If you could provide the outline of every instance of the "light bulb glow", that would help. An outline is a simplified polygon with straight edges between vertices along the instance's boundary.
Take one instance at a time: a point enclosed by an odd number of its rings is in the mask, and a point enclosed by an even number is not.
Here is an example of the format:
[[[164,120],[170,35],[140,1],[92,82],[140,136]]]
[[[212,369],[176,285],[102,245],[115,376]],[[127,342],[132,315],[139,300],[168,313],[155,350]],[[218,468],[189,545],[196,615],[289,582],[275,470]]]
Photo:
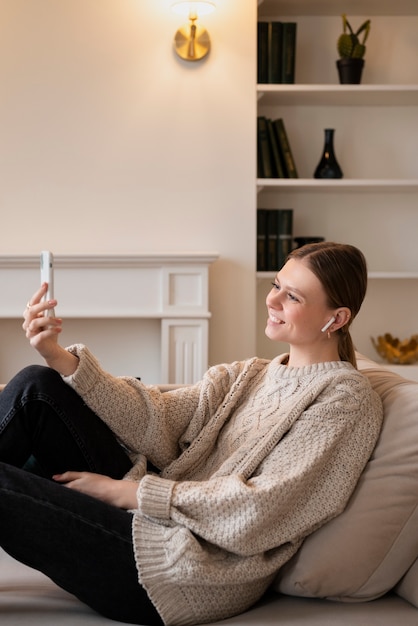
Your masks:
[[[199,16],[203,15],[207,15],[215,10],[215,3],[209,0],[180,0],[174,3],[171,8],[176,13],[188,17],[191,15]]]

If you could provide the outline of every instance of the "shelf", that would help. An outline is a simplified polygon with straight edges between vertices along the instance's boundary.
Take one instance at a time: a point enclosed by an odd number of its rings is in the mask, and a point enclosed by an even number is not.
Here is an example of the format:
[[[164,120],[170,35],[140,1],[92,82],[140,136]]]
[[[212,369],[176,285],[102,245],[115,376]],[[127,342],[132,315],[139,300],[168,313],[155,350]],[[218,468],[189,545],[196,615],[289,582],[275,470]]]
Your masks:
[[[350,15],[363,15],[367,16],[380,15],[396,16],[399,15],[418,15],[418,4],[416,0],[350,0],[349,4],[346,0],[258,0],[258,4],[260,8],[260,14],[268,16],[277,14],[283,16],[290,15],[295,16],[307,15],[311,16],[328,15],[340,15],[347,12],[348,3]]]
[[[257,89],[258,100],[261,105],[274,105],[287,106],[291,105],[352,106],[403,106],[418,105],[418,84],[372,85],[306,84],[294,84],[290,85],[278,84],[258,84]]]
[[[407,279],[414,280],[418,280],[418,272],[390,272],[376,271],[372,271],[368,273],[368,277],[371,281],[372,279],[401,280]],[[277,272],[273,270],[271,271],[257,271],[256,275],[258,279],[268,279],[272,280]]]
[[[257,271],[256,274],[257,279],[262,279],[260,280],[266,279],[270,279],[268,280],[273,281],[277,273],[278,272],[273,270],[271,271]]]
[[[328,191],[360,191],[362,192],[367,191],[378,192],[382,191],[393,192],[414,191],[418,191],[418,179],[316,179],[307,179],[299,178],[287,179],[271,178],[269,179],[257,179],[257,189],[259,192],[265,189],[279,189],[283,191],[295,191],[299,192],[310,191],[308,192],[317,191],[321,192]]]
[[[405,279],[418,280],[418,272],[388,272],[376,271],[374,272],[372,271],[368,273],[368,279],[395,279],[393,280]]]

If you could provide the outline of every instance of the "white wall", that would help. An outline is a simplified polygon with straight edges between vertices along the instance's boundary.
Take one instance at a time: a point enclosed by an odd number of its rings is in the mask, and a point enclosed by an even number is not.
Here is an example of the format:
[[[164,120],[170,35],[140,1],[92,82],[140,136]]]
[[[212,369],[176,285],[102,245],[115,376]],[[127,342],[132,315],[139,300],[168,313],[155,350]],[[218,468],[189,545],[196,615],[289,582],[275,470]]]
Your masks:
[[[57,254],[111,254],[182,251],[218,252],[221,259],[212,266],[210,304],[213,315],[210,331],[210,363],[249,356],[255,352],[255,210],[255,130],[256,4],[253,0],[217,0],[217,10],[203,20],[212,37],[212,51],[207,60],[196,64],[183,62],[173,54],[172,39],[183,19],[170,11],[170,0],[0,0],[0,128],[0,165],[1,255],[35,254],[48,247]],[[22,293],[23,306],[30,294]],[[78,335],[68,340],[84,340]]]

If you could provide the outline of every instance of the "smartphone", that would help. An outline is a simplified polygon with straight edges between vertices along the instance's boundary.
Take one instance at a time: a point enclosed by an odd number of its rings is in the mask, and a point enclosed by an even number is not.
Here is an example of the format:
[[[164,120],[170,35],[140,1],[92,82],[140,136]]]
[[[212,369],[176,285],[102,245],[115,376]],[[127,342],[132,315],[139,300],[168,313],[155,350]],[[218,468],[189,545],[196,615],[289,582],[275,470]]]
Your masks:
[[[48,251],[42,251],[40,257],[41,284],[47,281],[48,285],[48,289],[46,294],[43,300],[50,300],[54,298],[54,263],[53,256],[52,252]],[[46,315],[50,317],[55,317],[55,311],[52,309],[45,312],[45,316]]]

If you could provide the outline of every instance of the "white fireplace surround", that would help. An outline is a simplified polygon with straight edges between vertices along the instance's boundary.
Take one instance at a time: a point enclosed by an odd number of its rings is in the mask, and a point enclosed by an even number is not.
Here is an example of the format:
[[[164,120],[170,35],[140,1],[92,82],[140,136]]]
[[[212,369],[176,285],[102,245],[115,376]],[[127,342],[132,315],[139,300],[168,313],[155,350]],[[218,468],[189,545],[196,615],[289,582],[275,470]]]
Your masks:
[[[173,384],[191,383],[200,379],[208,365],[208,321],[210,317],[208,302],[208,283],[209,265],[219,257],[216,253],[162,254],[133,255],[55,256],[55,294],[59,302],[59,316],[65,318],[87,319],[114,318],[160,320],[161,371],[159,382]],[[40,281],[39,256],[0,256],[0,274],[2,289],[2,302],[0,318],[22,318],[22,305]]]

